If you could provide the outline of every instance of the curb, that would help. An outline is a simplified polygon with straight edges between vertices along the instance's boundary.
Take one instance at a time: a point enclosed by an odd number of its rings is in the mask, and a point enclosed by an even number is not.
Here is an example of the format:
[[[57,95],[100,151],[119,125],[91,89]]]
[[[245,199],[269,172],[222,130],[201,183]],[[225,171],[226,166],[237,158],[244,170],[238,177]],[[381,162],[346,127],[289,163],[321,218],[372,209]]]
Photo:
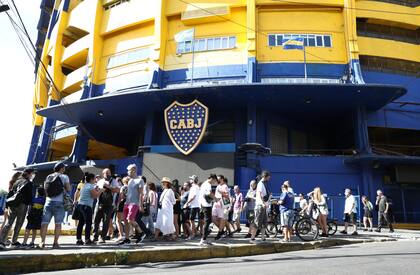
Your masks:
[[[63,229],[65,230],[61,230],[61,232],[60,236],[75,236],[76,234],[76,229]],[[54,235],[54,229],[48,229],[47,231],[47,235],[52,236]],[[25,233],[25,229],[21,229],[18,236],[23,237]],[[38,229],[38,233],[39,235],[39,231]]]
[[[112,251],[62,254],[58,255],[52,254],[10,256],[0,257],[0,266],[1,274],[9,274],[76,269],[96,266],[119,265],[130,265],[147,263],[196,260],[214,258],[237,257],[288,252],[302,250],[309,250],[335,246],[347,245],[361,243],[381,242],[388,241],[396,241],[396,239],[388,238],[384,239],[345,240],[341,239],[334,239],[310,242],[306,243],[277,243],[279,242],[256,244],[218,245],[205,247],[170,249],[167,248],[159,249],[118,250]]]

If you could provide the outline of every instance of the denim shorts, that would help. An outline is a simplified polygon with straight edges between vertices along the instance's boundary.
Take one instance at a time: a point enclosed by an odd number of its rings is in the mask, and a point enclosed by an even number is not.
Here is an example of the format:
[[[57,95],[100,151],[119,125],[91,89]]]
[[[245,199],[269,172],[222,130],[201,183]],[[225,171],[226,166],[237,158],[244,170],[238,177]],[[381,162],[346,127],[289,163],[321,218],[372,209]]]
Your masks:
[[[293,224],[294,214],[293,210],[288,210],[286,211],[282,211],[281,214],[281,226],[291,228],[293,227]]]
[[[42,224],[49,224],[53,216],[55,224],[60,224],[63,222],[65,214],[64,206],[63,202],[53,201],[47,201],[45,204],[43,211]]]

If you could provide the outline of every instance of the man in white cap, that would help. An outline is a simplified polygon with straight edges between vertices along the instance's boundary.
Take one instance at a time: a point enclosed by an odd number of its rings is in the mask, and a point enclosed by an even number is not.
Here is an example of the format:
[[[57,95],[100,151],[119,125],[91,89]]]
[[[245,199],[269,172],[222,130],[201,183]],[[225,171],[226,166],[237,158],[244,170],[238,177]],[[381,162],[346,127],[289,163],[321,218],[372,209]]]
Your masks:
[[[141,229],[136,221],[136,217],[139,211],[143,213],[143,187],[144,183],[142,179],[137,174],[137,166],[134,164],[130,164],[127,168],[127,174],[130,179],[127,186],[126,203],[125,203],[123,212],[125,228],[125,239],[118,244],[122,244],[121,245],[130,243],[129,237],[130,227],[131,225],[135,229],[139,236],[136,242],[137,243],[141,241],[140,235]]]

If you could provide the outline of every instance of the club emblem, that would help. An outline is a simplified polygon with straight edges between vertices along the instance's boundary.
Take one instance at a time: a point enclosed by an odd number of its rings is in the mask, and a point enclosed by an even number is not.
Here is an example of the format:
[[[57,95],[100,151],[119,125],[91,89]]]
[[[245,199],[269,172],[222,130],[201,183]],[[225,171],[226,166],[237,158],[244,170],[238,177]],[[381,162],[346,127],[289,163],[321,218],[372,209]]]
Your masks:
[[[176,148],[181,152],[186,155],[190,154],[199,144],[206,130],[208,118],[208,108],[197,100],[195,100],[188,104],[182,104],[176,101],[166,108],[164,112],[165,123],[168,135]]]

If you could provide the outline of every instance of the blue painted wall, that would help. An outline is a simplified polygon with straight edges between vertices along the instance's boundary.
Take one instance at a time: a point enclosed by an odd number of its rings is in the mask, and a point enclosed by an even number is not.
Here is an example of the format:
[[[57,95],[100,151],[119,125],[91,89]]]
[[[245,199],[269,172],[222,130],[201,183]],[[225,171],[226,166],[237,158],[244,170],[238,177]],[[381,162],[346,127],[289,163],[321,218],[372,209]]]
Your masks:
[[[351,167],[343,163],[346,157],[331,157],[327,156],[313,157],[281,156],[268,156],[264,157],[260,157],[261,168],[271,171],[272,177],[269,187],[272,191],[278,193],[282,183],[286,180],[290,180],[292,184],[293,188],[296,193],[307,193],[313,190],[316,186],[320,186],[323,192],[332,195],[336,195],[343,194],[345,188],[349,188],[356,191],[360,188],[361,182],[360,170],[356,167]]]
[[[258,63],[257,67],[258,75],[258,79],[264,78],[277,77],[291,77],[302,78],[304,75],[304,63]],[[307,65],[307,73],[308,77],[319,78],[332,78],[337,79],[342,77],[346,72],[347,64],[321,64],[311,63]]]
[[[377,112],[368,114],[368,125],[371,126],[381,127],[400,128],[420,130],[420,106],[410,105],[401,106],[398,104],[391,103],[386,106]],[[363,70],[363,76],[366,83],[375,83],[401,85],[407,88],[407,94],[397,100],[398,101],[404,101],[420,103],[420,78],[412,76],[408,76]]]

